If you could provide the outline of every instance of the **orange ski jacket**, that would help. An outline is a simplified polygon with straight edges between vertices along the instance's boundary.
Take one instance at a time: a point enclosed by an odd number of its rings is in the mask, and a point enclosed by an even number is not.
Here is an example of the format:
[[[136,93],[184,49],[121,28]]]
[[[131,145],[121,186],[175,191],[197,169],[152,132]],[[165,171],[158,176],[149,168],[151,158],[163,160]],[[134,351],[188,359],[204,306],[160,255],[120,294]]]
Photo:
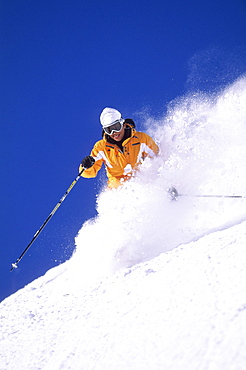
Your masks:
[[[106,133],[104,134],[103,139],[99,140],[94,146],[90,155],[96,160],[93,166],[83,171],[82,176],[86,178],[95,178],[103,163],[105,165],[108,178],[108,187],[115,188],[130,178],[138,167],[146,157],[153,157],[157,155],[159,150],[158,146],[150,136],[145,133],[137,131],[129,125],[131,129],[131,135],[122,144],[123,152],[119,147],[119,146],[108,141]],[[80,165],[79,172],[84,168]]]

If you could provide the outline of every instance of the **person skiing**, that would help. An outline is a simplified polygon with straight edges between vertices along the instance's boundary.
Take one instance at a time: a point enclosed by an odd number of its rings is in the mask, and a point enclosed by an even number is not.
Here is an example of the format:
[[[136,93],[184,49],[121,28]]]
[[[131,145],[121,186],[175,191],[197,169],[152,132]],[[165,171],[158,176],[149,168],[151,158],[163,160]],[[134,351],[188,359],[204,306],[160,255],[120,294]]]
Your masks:
[[[108,188],[116,188],[132,177],[134,173],[146,157],[154,157],[158,154],[159,150],[158,146],[150,136],[145,133],[136,131],[134,121],[131,119],[123,119],[121,114],[117,109],[107,107],[102,112],[100,116],[100,120],[103,130],[103,138],[95,143],[90,155],[85,157],[82,161],[79,167],[79,173],[85,178],[91,178],[96,177],[104,162],[108,179]]]

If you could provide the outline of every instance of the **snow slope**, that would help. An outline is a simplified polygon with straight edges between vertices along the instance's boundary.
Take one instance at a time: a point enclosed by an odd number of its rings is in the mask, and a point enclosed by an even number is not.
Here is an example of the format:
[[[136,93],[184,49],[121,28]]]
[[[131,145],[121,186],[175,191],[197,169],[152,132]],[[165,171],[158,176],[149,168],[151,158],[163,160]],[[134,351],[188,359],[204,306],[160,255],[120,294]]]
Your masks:
[[[178,201],[170,201],[165,190],[172,184],[183,194],[198,195],[203,194],[246,195],[245,188],[246,166],[245,158],[246,116],[246,78],[243,77],[216,96],[197,94],[185,97],[171,104],[165,117],[158,120],[146,118],[147,130],[158,141],[161,148],[161,155],[154,160],[145,162],[139,174],[122,189],[111,191],[102,191],[97,200],[98,216],[84,224],[76,238],[76,251],[70,260],[55,268],[0,303],[0,369],[111,369],[198,369],[225,370],[246,368],[246,248],[246,198],[199,198],[191,196],[181,196]]]
[[[121,271],[110,278],[106,278],[86,289],[74,285],[66,268],[66,263],[49,271],[45,276],[40,278],[4,301],[1,306],[1,346],[0,369],[7,369],[142,369],[245,369],[246,365],[246,265],[246,221],[240,225],[205,236],[198,241],[183,245],[152,260]]]

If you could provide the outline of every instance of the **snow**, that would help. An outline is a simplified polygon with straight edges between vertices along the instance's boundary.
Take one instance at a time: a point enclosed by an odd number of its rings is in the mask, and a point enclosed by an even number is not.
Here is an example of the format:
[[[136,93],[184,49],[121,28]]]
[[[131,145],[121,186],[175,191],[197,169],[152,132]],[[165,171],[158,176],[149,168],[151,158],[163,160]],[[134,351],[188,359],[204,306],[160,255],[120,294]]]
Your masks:
[[[98,216],[83,225],[76,239],[76,251],[70,260],[50,270],[46,274],[4,300],[0,305],[1,328],[0,335],[0,369],[42,369],[46,370],[75,369],[175,369],[242,370],[246,368],[246,198],[199,198],[191,196],[181,197],[176,201],[170,201],[165,190],[174,185],[180,193],[194,195],[245,195],[246,165],[245,159],[246,115],[246,77],[242,77],[217,95],[209,96],[200,93],[184,97],[172,103],[164,117],[157,120],[150,117],[145,118],[148,131],[158,142],[161,148],[161,154],[158,158],[144,162],[140,172],[121,189],[110,191],[104,190],[98,195],[97,204]]]

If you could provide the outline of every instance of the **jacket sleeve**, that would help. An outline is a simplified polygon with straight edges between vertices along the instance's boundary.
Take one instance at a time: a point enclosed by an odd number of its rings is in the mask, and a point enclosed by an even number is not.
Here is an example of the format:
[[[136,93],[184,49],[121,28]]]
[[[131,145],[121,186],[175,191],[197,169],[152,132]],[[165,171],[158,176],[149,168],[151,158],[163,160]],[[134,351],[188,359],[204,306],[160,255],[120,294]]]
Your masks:
[[[159,148],[155,142],[150,136],[145,133],[142,133],[141,144],[140,157],[141,155],[143,160],[146,156],[150,157],[154,157],[158,154],[159,150]]]
[[[100,141],[94,145],[94,146],[90,154],[95,160],[95,162],[93,166],[87,169],[85,169],[81,175],[82,177],[87,178],[92,178],[96,177],[98,172],[101,168],[103,163],[103,157],[101,153],[100,146]],[[82,165],[80,164],[79,168],[79,172],[83,169]]]
[[[147,138],[147,144],[149,147],[154,153],[156,156],[159,152],[159,148],[155,142],[151,137],[146,134]]]

